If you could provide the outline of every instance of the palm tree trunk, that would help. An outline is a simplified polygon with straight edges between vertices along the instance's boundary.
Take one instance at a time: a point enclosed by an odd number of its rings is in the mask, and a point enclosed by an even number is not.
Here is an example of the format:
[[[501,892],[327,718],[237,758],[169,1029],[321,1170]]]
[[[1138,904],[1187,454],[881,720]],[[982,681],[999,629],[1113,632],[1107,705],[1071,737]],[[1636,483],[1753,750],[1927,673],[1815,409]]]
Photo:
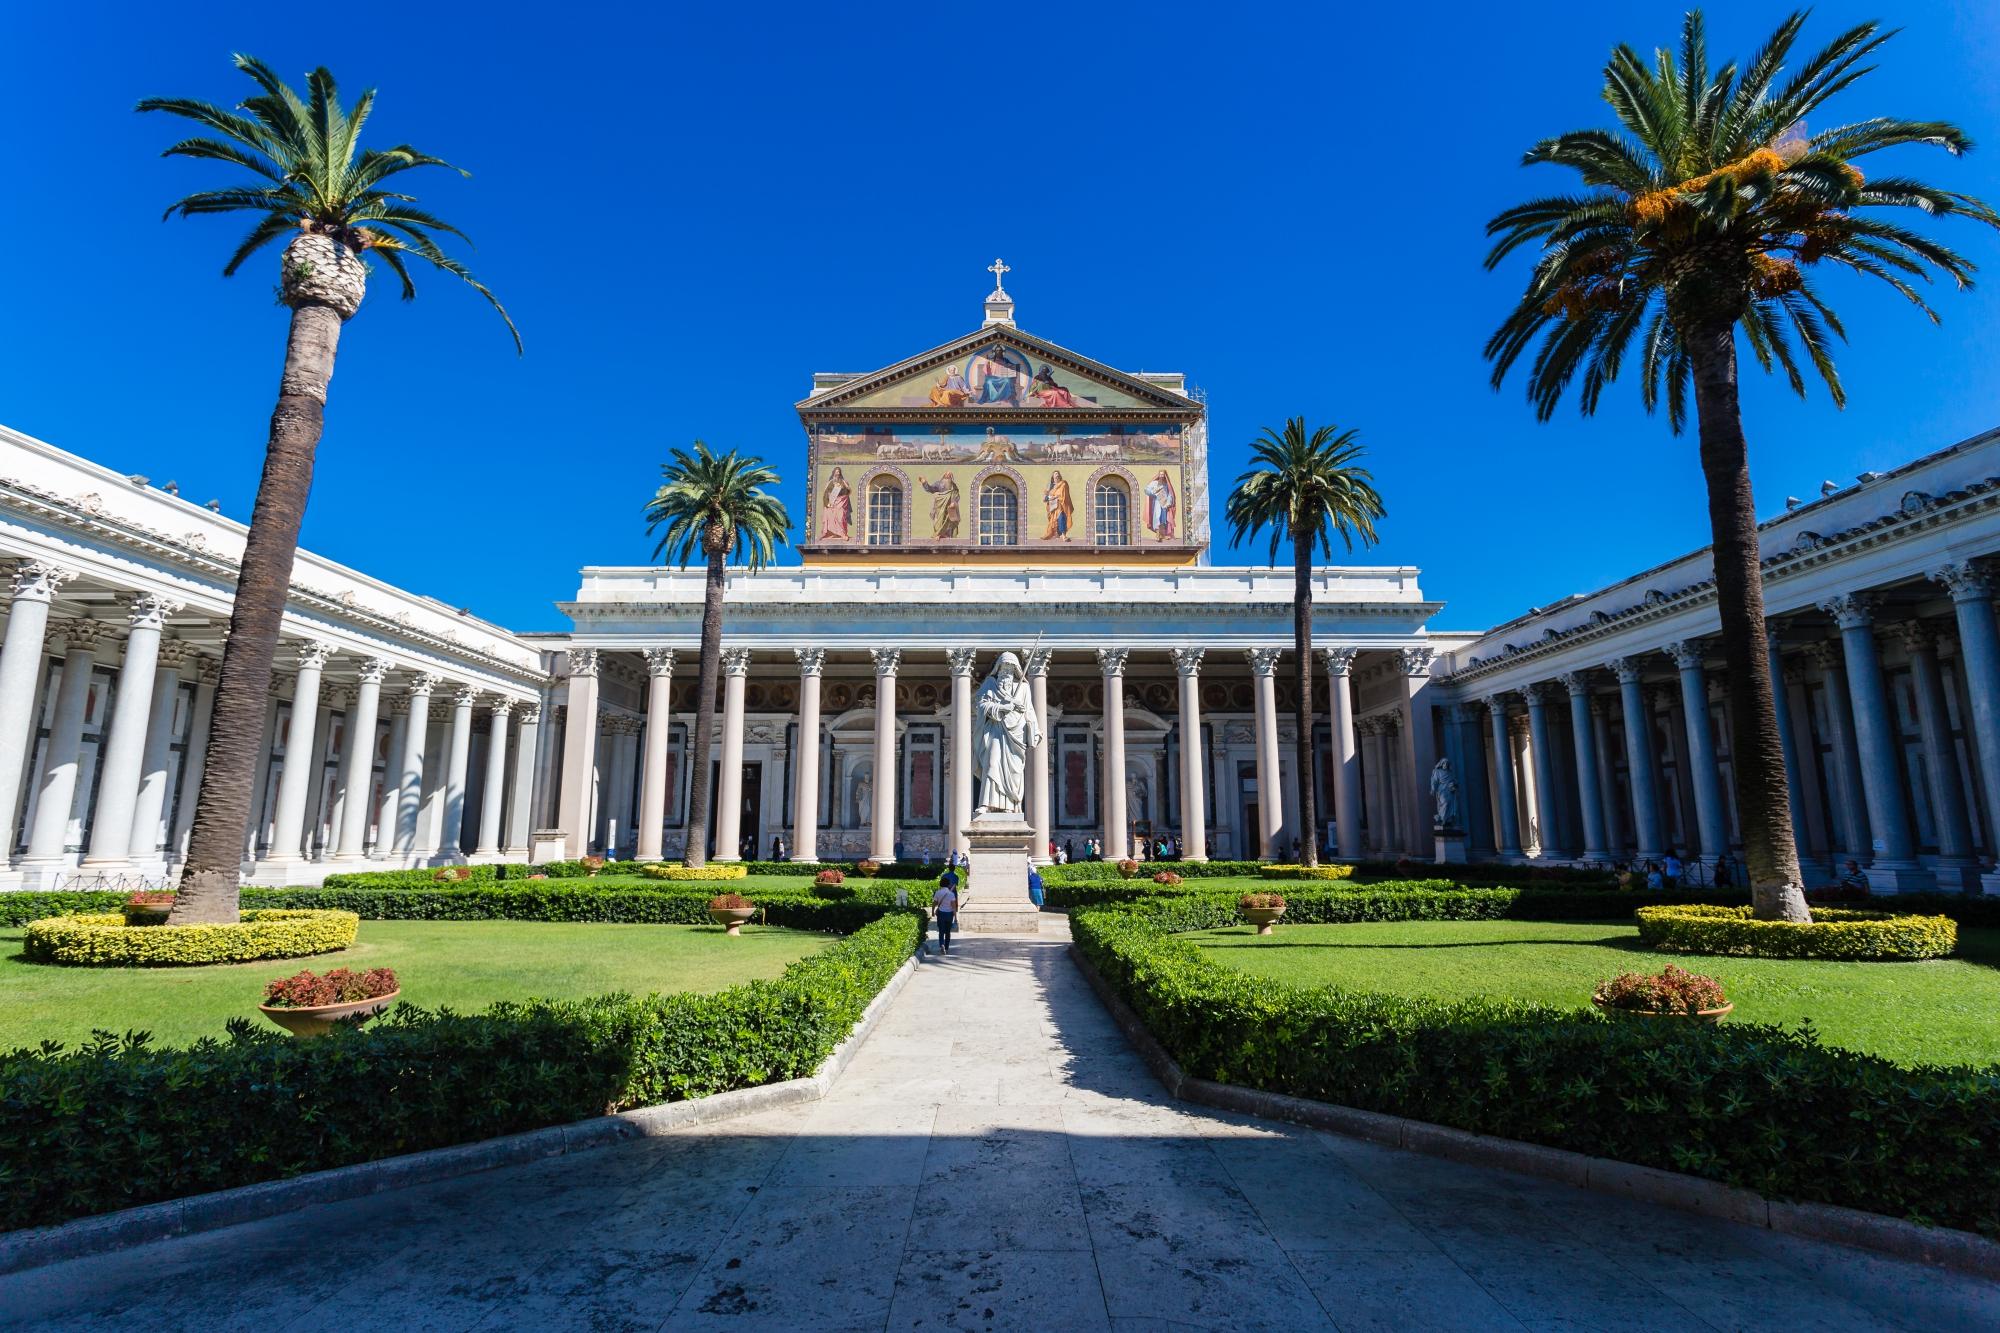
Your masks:
[[[262,757],[263,733],[273,667],[300,530],[311,486],[316,447],[322,433],[325,402],[343,317],[336,309],[317,300],[294,306],[279,398],[271,419],[264,467],[243,554],[219,675],[188,855],[169,919],[171,924],[234,923],[239,917],[239,891],[256,769]]]
[[[1318,865],[1316,780],[1318,771],[1314,762],[1312,682],[1312,534],[1293,527],[1295,565],[1294,615],[1295,779],[1298,785],[1301,829],[1299,837],[1301,863],[1309,867]],[[1275,791],[1261,799],[1277,799]]]
[[[1708,493],[1717,599],[1729,710],[1737,804],[1753,898],[1753,915],[1764,920],[1810,921],[1799,869],[1766,635],[1755,508],[1740,412],[1734,322],[1686,339],[1692,369],[1699,426],[1701,460]]]
[[[709,542],[709,551],[697,686],[695,734],[693,740],[694,762],[689,794],[690,808],[683,863],[693,868],[706,864],[712,765],[710,757],[716,689],[720,672],[720,645],[725,585],[725,554]]]

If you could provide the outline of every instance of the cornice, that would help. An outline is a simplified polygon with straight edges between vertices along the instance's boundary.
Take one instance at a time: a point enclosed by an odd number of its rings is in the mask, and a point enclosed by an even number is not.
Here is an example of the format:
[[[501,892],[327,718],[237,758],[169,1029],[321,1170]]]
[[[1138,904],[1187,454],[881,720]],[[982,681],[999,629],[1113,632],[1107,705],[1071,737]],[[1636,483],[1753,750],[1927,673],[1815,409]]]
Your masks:
[[[1911,489],[1904,493],[1895,510],[1849,528],[1826,534],[1802,529],[1789,547],[1760,560],[1762,582],[1769,586],[1985,512],[2000,509],[2000,477],[1993,477],[1939,496]],[[1450,684],[1469,684],[1513,666],[1549,657],[1579,645],[1610,638],[1624,631],[1713,605],[1717,594],[1712,576],[1671,591],[1648,587],[1638,602],[1617,612],[1595,611],[1584,623],[1564,629],[1545,628],[1539,638],[1526,645],[1505,643],[1499,655],[1470,659],[1464,668],[1441,680]]]
[[[196,530],[177,536],[140,525],[102,510],[102,499],[92,492],[68,498],[12,477],[0,477],[0,510],[11,510],[77,534],[86,542],[136,556],[233,588],[240,572],[239,560],[208,550],[204,534]],[[388,612],[362,605],[352,591],[333,593],[294,582],[289,587],[288,604],[449,656],[525,683],[540,684],[548,679],[541,673],[493,655],[491,650],[466,641],[452,629],[433,634],[414,625],[408,611]]]
[[[1040,616],[1127,614],[1157,617],[1166,614],[1178,619],[1217,619],[1255,613],[1290,619],[1294,606],[1289,599],[1280,601],[1212,602],[1091,601],[1087,604],[1068,602],[1039,605],[1022,603],[950,605],[950,614],[971,623],[1020,614],[1027,609]],[[700,601],[653,601],[559,602],[556,608],[578,623],[625,619],[648,615],[699,616]],[[1443,602],[1333,602],[1315,598],[1315,613],[1420,621],[1442,611]],[[812,603],[776,602],[725,603],[725,615],[731,619],[796,619]],[[836,613],[880,613],[884,608],[876,604],[825,603],[827,609]],[[902,603],[904,608],[951,604]]]

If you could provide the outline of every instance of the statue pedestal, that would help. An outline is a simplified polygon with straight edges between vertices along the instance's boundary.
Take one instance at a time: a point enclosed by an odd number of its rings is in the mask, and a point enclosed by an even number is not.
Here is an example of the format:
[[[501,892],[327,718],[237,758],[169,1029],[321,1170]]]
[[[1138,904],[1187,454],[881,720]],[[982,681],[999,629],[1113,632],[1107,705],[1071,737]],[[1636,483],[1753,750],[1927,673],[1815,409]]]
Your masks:
[[[998,933],[1037,934],[1041,915],[1029,897],[1027,880],[1035,832],[1017,813],[976,817],[964,831],[968,840],[969,878],[958,920],[958,930],[968,934]]]
[[[1434,830],[1435,860],[1437,864],[1464,864],[1469,860],[1467,835],[1460,831],[1440,828]]]

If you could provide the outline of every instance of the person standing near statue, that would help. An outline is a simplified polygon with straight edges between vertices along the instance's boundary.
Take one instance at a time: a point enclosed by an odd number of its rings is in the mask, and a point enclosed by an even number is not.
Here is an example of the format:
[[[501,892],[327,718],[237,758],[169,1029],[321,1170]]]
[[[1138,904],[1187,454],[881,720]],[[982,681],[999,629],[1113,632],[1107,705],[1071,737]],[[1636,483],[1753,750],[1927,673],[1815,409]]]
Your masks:
[[[959,901],[957,890],[960,880],[955,870],[948,869],[939,877],[938,886],[933,895],[932,904],[941,951],[946,956],[951,952],[951,936],[955,927]]]

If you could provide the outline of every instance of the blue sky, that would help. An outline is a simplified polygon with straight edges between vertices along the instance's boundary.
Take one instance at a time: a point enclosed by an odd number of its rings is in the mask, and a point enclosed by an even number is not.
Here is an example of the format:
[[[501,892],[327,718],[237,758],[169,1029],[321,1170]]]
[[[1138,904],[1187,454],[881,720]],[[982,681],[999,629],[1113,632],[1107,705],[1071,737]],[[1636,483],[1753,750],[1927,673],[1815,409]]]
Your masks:
[[[245,223],[158,220],[174,197],[224,180],[220,165],[158,158],[182,125],[129,110],[149,93],[237,101],[248,86],[227,55],[248,50],[290,76],[327,63],[349,93],[379,88],[373,143],[411,142],[474,171],[422,182],[422,202],[473,235],[472,266],[510,305],[528,344],[521,359],[475,294],[435,277],[405,306],[383,279],[344,334],[304,542],[321,553],[521,629],[559,628],[580,565],[646,562],[641,509],[668,446],[698,438],[767,455],[799,512],[805,441],[792,408],[815,370],[871,370],[975,327],[993,256],[1005,256],[1021,327],[1125,369],[1183,369],[1210,397],[1216,493],[1241,469],[1244,441],[1291,414],[1360,428],[1392,513],[1368,562],[1421,565],[1443,628],[1479,628],[1706,542],[1695,445],[1642,412],[1630,383],[1595,417],[1536,424],[1517,383],[1493,393],[1479,351],[1523,277],[1482,271],[1484,219],[1514,201],[1568,184],[1559,172],[1516,165],[1537,136],[1607,122],[1597,73],[1614,42],[1673,43],[1682,4],[991,9],[981,6],[438,7],[419,19],[264,4],[17,6],[0,23],[0,99],[13,130],[0,143],[0,240],[10,260],[0,311],[0,421],[248,517],[282,352],[285,314],[272,303],[276,251],[232,280],[217,275]],[[1980,290],[1939,294],[1944,327],[1856,281],[1832,280],[1852,338],[1840,359],[1852,401],[1845,412],[1756,377],[1745,409],[1761,511],[1995,426],[2000,238],[1957,223],[1940,230],[1990,271]],[[1953,119],[1990,146],[1961,160],[1930,152],[1900,164],[1948,187],[2000,198],[2000,8],[1987,4],[1852,5],[1819,6],[1808,42],[1891,8],[1906,30],[1837,112]],[[1748,54],[1787,7],[1735,2],[1712,12],[1711,51]]]

